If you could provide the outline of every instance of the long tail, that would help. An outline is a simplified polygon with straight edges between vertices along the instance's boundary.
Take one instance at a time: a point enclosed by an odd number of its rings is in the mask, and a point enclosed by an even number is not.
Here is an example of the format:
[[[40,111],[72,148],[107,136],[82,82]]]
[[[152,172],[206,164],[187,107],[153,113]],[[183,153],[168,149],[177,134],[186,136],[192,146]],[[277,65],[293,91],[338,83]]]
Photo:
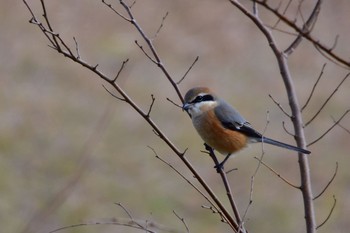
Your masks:
[[[294,146],[281,142],[265,137],[261,138],[257,141],[269,144],[283,148],[284,148],[295,151],[300,152],[304,154],[310,154],[311,152],[307,150],[303,149],[299,147]]]

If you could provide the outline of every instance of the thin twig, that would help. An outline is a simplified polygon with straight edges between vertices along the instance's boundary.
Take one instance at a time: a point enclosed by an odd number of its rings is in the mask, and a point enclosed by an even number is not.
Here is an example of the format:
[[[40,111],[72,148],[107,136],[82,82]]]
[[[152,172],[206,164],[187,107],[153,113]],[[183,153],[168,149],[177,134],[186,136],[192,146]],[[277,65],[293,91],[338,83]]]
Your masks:
[[[280,174],[277,172],[272,168],[264,162],[257,157],[253,157],[256,159],[273,173],[279,178],[287,184],[292,187],[297,188],[295,189],[300,189],[300,186],[298,186],[292,183],[285,178]]]
[[[274,99],[270,93],[269,96],[272,100],[280,109],[287,117],[292,118],[292,116],[288,113],[286,112],[288,111],[285,111],[281,104]]]
[[[334,195],[333,194],[333,199],[334,201],[331,209],[328,215],[324,221],[315,228],[318,229],[321,227],[328,221],[332,214],[335,208],[337,200],[336,199]]]
[[[172,169],[174,171],[183,179],[192,187],[205,199],[211,204],[212,208],[214,208],[216,212],[217,213],[229,224],[230,224],[224,214],[220,211],[218,207],[216,207],[215,203],[212,202],[209,197],[208,197],[192,182],[187,178],[176,168],[171,164],[160,157],[155,150],[155,149],[149,146],[147,147],[152,150],[155,155],[155,157]],[[183,152],[183,156],[184,155],[187,149]]]
[[[73,37],[74,43],[75,41],[75,46],[77,55],[77,59],[80,59],[80,55],[78,43],[75,37]]]
[[[181,108],[183,107],[178,104],[174,102],[174,101],[167,97],[166,100],[168,101],[177,107],[183,109]]]
[[[323,75],[324,71],[325,68],[327,63],[323,63],[325,64],[323,65],[320,73],[314,85],[313,86],[313,87],[307,100],[303,107],[301,108],[301,112],[302,111],[306,108],[310,101],[316,88],[316,87],[318,84],[320,80]]]
[[[165,16],[163,16],[161,23],[158,29],[157,30],[155,35],[153,39],[155,39],[158,35],[163,27],[165,21],[169,13],[170,12],[166,12]]]
[[[180,80],[177,82],[175,83],[178,85],[183,81],[189,72],[193,67],[198,60],[199,58],[199,56],[197,56],[193,63],[191,65]]]
[[[312,199],[315,200],[321,196],[322,196],[322,195],[327,189],[334,180],[337,174],[338,168],[338,162],[336,162],[336,167],[332,177],[330,180],[321,192]]]
[[[117,99],[124,102],[127,102],[126,99],[119,97],[114,94],[106,88],[104,84],[102,84],[103,88],[112,96]]]
[[[283,128],[286,133],[294,138],[295,138],[295,134],[291,133],[286,127],[285,121],[282,121],[282,124]]]
[[[333,50],[332,50],[328,47],[320,42],[318,39],[313,37],[309,32],[305,32],[303,28],[299,27],[294,21],[288,18],[281,13],[272,6],[270,6],[266,0],[256,0],[257,3],[261,5],[274,14],[285,23],[299,33],[306,39],[316,46],[315,47],[319,49],[319,51],[323,51],[325,53],[320,53],[328,59],[336,64],[340,64],[344,65],[348,70],[350,66],[350,61],[348,61],[341,57],[337,54],[333,53]],[[231,0],[229,1],[231,2],[235,2],[237,1]],[[325,56],[325,54],[327,55],[329,56]]]
[[[228,181],[227,176],[225,172],[222,167],[218,167],[219,163],[219,162],[214,152],[213,148],[212,148],[208,145],[205,142],[204,144],[205,148],[208,152],[210,156],[213,160],[215,165],[217,168],[217,173],[219,173],[222,180],[223,181],[226,192],[226,194],[229,200],[230,204],[235,216],[236,220],[238,224],[238,233],[244,233],[246,232],[243,226],[242,220],[239,213],[238,208],[234,200],[232,191]]]
[[[335,126],[339,124],[339,123],[350,111],[350,109],[348,109],[331,127],[327,130],[318,138],[313,141],[306,146],[308,147],[312,145],[320,140],[332,130]]]
[[[318,16],[321,9],[321,6],[322,0],[318,0],[313,9],[313,10],[308,19],[305,23],[305,21],[301,12],[300,8],[303,2],[304,1],[301,1],[298,7],[298,11],[300,11],[300,15],[302,19],[303,23],[303,29],[302,27],[303,33],[307,33],[309,34],[312,30],[316,22]],[[299,33],[298,37],[296,38],[284,52],[285,54],[290,55],[297,47],[301,42],[303,38],[303,35]]]
[[[135,40],[135,44],[138,46],[148,59],[152,61],[152,62],[158,66],[159,65],[157,61],[152,58],[144,49],[142,45],[139,44],[137,40]]]
[[[102,4],[103,3],[108,7],[115,13],[123,19],[129,22],[130,22],[132,21],[125,16],[120,13],[115,9],[113,8],[111,4],[106,3],[105,0],[102,0]]]
[[[263,139],[261,144],[262,146],[262,148],[261,155],[258,161],[258,164],[252,176],[251,177],[250,187],[249,200],[248,204],[244,212],[242,219],[242,225],[245,221],[245,219],[248,213],[248,211],[253,202],[253,195],[255,180],[255,178],[261,166],[263,158],[265,154],[264,144],[264,140]],[[262,138],[264,139],[264,135],[267,129],[270,122],[269,117],[269,111],[267,111],[266,116],[266,123],[263,131],[262,132]]]
[[[113,82],[117,82],[116,81],[120,75],[120,74],[129,60],[129,58],[123,61],[121,66],[117,73],[117,74],[113,80]]]
[[[122,203],[118,202],[119,203],[113,203],[116,205],[122,208],[123,210],[127,215],[130,219],[130,220],[134,221],[134,219],[130,212]]]
[[[282,13],[284,15],[285,15],[292,1],[293,0],[289,0],[285,8]],[[281,21],[282,20],[278,18],[274,26],[272,26],[272,30],[273,29],[277,28],[278,25]],[[279,6],[276,8],[279,9],[282,3],[282,1],[280,1]],[[255,4],[257,4],[256,1],[257,0],[254,0]],[[254,11],[253,12],[254,14]]]
[[[307,127],[320,113],[329,101],[338,90],[340,87],[350,75],[350,73],[348,73],[338,85],[335,89],[326,100],[319,109],[316,113],[310,120],[305,123],[305,127]]]
[[[338,126],[344,130],[349,134],[350,134],[350,130],[345,127],[339,123],[337,123]],[[334,117],[331,116],[332,119],[334,123],[336,123],[336,119],[335,121]]]
[[[146,117],[150,117],[150,114],[152,110],[155,100],[155,98],[153,94],[151,94],[151,103],[149,107],[148,111],[146,115],[148,116]]]
[[[184,218],[179,216],[175,211],[174,209],[173,211],[174,215],[182,222],[185,228],[187,233],[190,233],[189,227],[188,227],[186,222]]]

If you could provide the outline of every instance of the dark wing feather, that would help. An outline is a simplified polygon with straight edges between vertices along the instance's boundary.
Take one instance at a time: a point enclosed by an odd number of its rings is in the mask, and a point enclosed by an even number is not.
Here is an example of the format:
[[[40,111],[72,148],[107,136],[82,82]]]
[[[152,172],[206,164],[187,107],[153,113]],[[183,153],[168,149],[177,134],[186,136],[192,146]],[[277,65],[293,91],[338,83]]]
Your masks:
[[[251,125],[241,116],[239,112],[234,109],[233,107],[223,100],[219,100],[219,104],[214,110],[216,115],[223,126],[228,129],[241,132],[247,136],[251,138],[261,139],[262,135],[251,127]]]

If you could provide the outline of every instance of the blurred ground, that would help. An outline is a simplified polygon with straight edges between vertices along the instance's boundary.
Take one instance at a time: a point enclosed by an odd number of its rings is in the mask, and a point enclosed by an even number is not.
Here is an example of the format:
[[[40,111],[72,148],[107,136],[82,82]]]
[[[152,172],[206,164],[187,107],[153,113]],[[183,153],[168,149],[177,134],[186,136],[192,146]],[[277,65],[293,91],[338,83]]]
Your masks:
[[[92,74],[55,53],[37,28],[28,23],[30,16],[22,1],[3,0],[0,9],[0,159],[0,219],[2,232],[46,232],[66,225],[115,217],[127,217],[120,207],[112,203],[121,202],[139,219],[148,219],[176,229],[185,230],[180,221],[172,214],[173,210],[185,218],[192,232],[224,232],[228,230],[211,211],[200,208],[206,201],[169,168],[159,161],[147,146],[154,148],[160,156],[173,164],[185,174],[189,175],[185,168],[137,114],[129,106],[112,98],[102,87],[103,83]],[[269,93],[287,109],[287,100],[275,59],[265,39],[251,22],[226,1],[191,1],[151,0],[137,2],[133,8],[137,20],[149,35],[154,35],[165,13],[170,12],[164,26],[154,42],[167,68],[176,81],[180,79],[194,59],[199,55],[199,61],[179,88],[184,92],[195,84],[211,86],[238,109],[257,129],[262,130],[266,123],[266,112],[269,111],[268,136],[293,144],[293,139],[283,131],[282,120],[291,128],[291,124],[269,98]],[[99,64],[107,75],[115,75],[122,61],[129,57],[130,61],[118,81],[143,109],[147,109],[153,93],[156,99],[152,117],[180,149],[189,148],[187,156],[223,200],[226,196],[208,157],[198,151],[204,148],[187,115],[166,101],[166,96],[179,103],[174,92],[162,73],[143,54],[133,42],[142,40],[133,28],[114,14],[99,1],[60,0],[48,2],[48,9],[54,28],[73,46],[73,36],[78,39],[81,57],[93,64]],[[349,134],[338,126],[333,131],[311,148],[310,163],[314,193],[318,194],[330,179],[338,161],[339,170],[335,180],[321,198],[315,201],[318,223],[325,219],[332,205],[334,194],[337,199],[337,208],[320,232],[346,232],[349,228],[350,201]],[[255,181],[254,200],[245,225],[252,232],[305,232],[301,193],[289,187],[266,169],[261,168]],[[298,91],[300,103],[304,104],[324,63],[328,62],[322,79],[308,108],[304,111],[305,121],[309,120],[348,71],[337,67],[318,54],[312,45],[304,41],[290,58],[290,69]],[[332,44],[336,35],[340,35],[336,51],[348,60],[350,52],[348,44],[350,36],[349,19],[350,4],[347,0],[325,1],[314,32],[324,43]],[[249,200],[250,180],[258,162],[252,157],[260,155],[261,146],[253,145],[231,160],[227,166],[240,169],[229,176],[240,209],[244,210]],[[337,119],[349,108],[350,82],[346,81],[319,116],[306,130],[307,141],[311,142],[332,125],[332,117]],[[294,183],[299,183],[298,162],[293,153],[266,146],[265,161]],[[136,232],[129,229],[115,226],[93,226],[71,229],[64,232]],[[291,37],[275,32],[281,47],[288,45]],[[28,0],[37,15],[41,15],[39,1]],[[261,10],[262,17],[272,25],[274,21]],[[348,115],[341,124],[350,129],[350,119]],[[305,16],[309,13],[311,1],[305,1]]]

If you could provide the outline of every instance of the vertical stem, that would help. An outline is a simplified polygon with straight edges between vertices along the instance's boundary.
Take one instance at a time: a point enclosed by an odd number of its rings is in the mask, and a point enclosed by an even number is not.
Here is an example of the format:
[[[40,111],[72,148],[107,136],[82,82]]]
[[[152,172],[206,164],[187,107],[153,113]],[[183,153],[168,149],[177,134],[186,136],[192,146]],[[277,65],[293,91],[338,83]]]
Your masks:
[[[295,132],[295,139],[299,147],[304,148],[306,147],[306,142],[304,133],[301,113],[294,84],[291,77],[287,63],[287,59],[284,53],[280,53],[280,54],[277,58],[282,77],[286,88],[288,98],[292,113],[292,120]],[[301,180],[301,190],[304,202],[304,211],[305,215],[306,227],[308,233],[312,233],[316,232],[316,223],[314,210],[312,189],[311,188],[311,182],[309,164],[308,158],[306,154],[299,153],[299,165]]]

